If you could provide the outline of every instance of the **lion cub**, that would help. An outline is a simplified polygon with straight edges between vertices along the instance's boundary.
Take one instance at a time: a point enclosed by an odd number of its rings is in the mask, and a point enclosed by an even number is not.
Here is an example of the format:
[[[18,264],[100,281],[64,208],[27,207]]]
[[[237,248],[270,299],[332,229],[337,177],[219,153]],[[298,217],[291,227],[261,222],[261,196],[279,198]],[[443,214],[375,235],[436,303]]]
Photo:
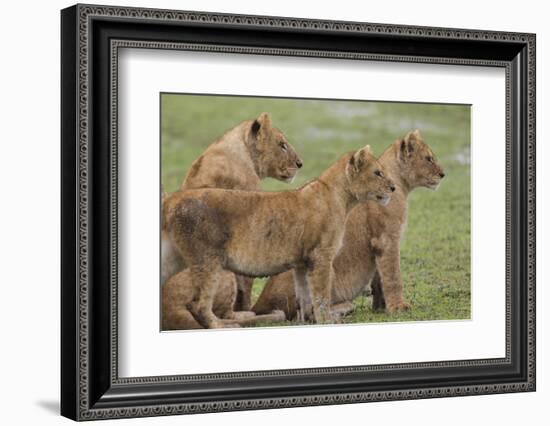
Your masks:
[[[162,291],[162,330],[180,330],[199,329],[204,328],[195,319],[187,307],[193,301],[194,293],[189,269],[184,269],[169,279],[164,285]],[[214,296],[213,305],[213,312],[219,318],[229,320],[228,324],[234,321],[233,326],[237,327],[254,324],[258,322],[275,321],[285,321],[285,313],[281,311],[276,311],[263,315],[257,315],[250,311],[236,311],[234,307],[237,296],[237,280],[234,272],[223,270],[219,274],[220,285]]]
[[[223,136],[213,143],[193,162],[180,189],[218,188],[248,190],[261,190],[261,180],[268,177],[287,182],[291,182],[303,164],[296,152],[283,133],[272,125],[270,114],[263,112],[254,120],[248,120],[243,122],[226,132]],[[182,259],[167,235],[163,234],[162,241],[161,284],[185,267]],[[235,310],[250,310],[250,295],[252,284],[252,279],[244,277],[238,277],[239,290]]]
[[[213,303],[224,269],[243,275],[257,277],[277,274],[294,267],[296,288],[301,298],[311,301],[314,321],[327,323],[331,318],[330,308],[332,261],[342,241],[345,220],[350,210],[360,202],[371,200],[387,203],[395,188],[393,183],[385,174],[383,166],[375,159],[368,146],[355,152],[345,154],[316,179],[297,190],[278,192],[255,192],[215,189],[188,190],[172,194],[164,201],[163,218],[163,230],[176,245],[190,271],[194,300],[187,306],[196,320],[203,326],[209,328],[223,327],[234,322],[218,318],[213,311]]]
[[[407,195],[417,187],[437,188],[444,174],[432,151],[424,141],[419,131],[415,130],[391,145],[380,157],[379,161],[386,171],[387,175],[396,185],[396,190],[387,206],[371,203],[359,205],[348,216],[342,247],[333,262],[334,272],[334,279],[332,287],[332,309],[335,314],[344,315],[353,309],[352,301],[361,294],[370,282],[373,295],[373,306],[376,310],[385,308],[388,312],[396,312],[408,309],[410,305],[404,301],[402,292],[403,288],[400,271],[400,240],[406,226],[407,218]],[[295,293],[292,272],[289,271],[270,278],[252,310],[258,314],[275,309],[283,310],[289,319],[295,318],[299,309]]]

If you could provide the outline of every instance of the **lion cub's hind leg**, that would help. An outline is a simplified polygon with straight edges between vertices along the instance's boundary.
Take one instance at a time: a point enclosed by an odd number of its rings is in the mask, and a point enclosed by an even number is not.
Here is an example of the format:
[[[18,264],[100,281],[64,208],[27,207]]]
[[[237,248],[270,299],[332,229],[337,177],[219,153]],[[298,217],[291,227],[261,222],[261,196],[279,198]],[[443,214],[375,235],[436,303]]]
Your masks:
[[[189,267],[190,278],[194,296],[193,300],[187,306],[195,319],[205,328],[221,328],[235,325],[235,321],[222,321],[213,311],[214,299],[218,290],[226,277],[222,266],[223,246],[229,238],[225,223],[219,220],[219,211],[203,200],[194,198],[184,198],[179,203],[168,223],[171,238],[178,249],[185,262]]]
[[[180,306],[178,307],[174,307],[170,313],[170,315],[164,315],[162,319],[162,331],[177,330],[184,330],[201,329],[203,328],[195,319],[188,309],[184,306]]]
[[[218,318],[213,311],[213,302],[224,275],[224,271],[219,263],[214,260],[211,262],[198,265],[194,265],[189,268],[190,272],[192,287],[199,290],[195,292],[197,296],[187,307],[192,314],[196,321],[206,328],[216,328],[235,327],[239,325],[235,320]]]
[[[202,327],[195,319],[187,307],[188,303],[192,301],[196,293],[192,287],[188,270],[183,270],[170,278],[161,288],[161,299],[162,303],[161,318],[162,330],[179,330],[200,329]]]

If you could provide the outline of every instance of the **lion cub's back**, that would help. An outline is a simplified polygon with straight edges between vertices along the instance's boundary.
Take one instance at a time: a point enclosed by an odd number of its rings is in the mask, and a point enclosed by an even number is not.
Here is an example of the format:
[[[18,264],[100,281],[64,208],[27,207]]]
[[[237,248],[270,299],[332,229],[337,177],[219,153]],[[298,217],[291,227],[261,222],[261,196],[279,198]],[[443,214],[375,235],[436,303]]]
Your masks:
[[[258,257],[269,257],[269,264],[273,263],[273,268],[280,272],[281,265],[299,256],[303,248],[302,239],[306,212],[299,209],[299,197],[296,191],[266,192],[213,189],[185,190],[175,194],[166,200],[167,214],[166,218],[167,228],[171,234],[181,245],[188,247],[189,251],[217,253],[226,259],[241,259],[246,265],[243,270],[250,269]],[[294,206],[295,210],[289,207]]]
[[[166,218],[165,216],[166,228],[178,245],[190,249],[195,246],[197,251],[201,245],[205,248],[222,248],[230,235],[225,213],[221,206],[211,202],[204,198],[204,190],[190,190],[176,193],[166,200],[165,204]]]
[[[246,220],[245,216],[249,215],[256,203],[257,193],[243,191],[206,188],[181,191],[172,194],[165,200],[164,219],[167,230],[180,247],[185,247],[198,249],[202,247],[209,250],[216,249],[222,249],[231,236],[237,224]]]

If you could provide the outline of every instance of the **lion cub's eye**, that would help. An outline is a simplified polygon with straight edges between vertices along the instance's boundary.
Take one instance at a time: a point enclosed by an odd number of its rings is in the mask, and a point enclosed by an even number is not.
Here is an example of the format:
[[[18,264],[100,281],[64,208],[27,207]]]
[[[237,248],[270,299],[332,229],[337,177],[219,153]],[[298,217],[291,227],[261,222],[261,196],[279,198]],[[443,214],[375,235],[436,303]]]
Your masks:
[[[431,156],[427,156],[426,159],[428,162],[433,163],[433,157]]]
[[[383,175],[382,171],[378,170],[377,169],[374,173],[375,175],[379,177],[383,177]]]
[[[279,143],[279,144],[282,149],[286,151],[287,150],[287,146],[286,143],[282,142]]]

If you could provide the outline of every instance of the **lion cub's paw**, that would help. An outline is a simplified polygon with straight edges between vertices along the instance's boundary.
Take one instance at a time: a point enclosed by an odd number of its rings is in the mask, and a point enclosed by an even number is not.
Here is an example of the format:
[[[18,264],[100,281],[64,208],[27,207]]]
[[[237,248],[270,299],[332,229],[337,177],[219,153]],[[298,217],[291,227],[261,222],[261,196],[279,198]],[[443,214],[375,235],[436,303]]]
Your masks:
[[[235,311],[230,319],[237,321],[243,321],[255,319],[256,315],[254,312],[249,311]]]
[[[329,323],[328,321],[327,324],[343,324],[344,322],[344,317],[343,315],[333,314]]]
[[[241,327],[239,323],[238,322],[234,320],[220,319],[221,320],[214,321],[209,328],[239,328]]]
[[[330,312],[330,310],[328,311],[323,310],[320,313],[315,319],[316,324],[333,324],[338,323],[338,317]]]
[[[272,321],[284,321],[286,320],[286,316],[283,310],[273,310],[270,314],[274,316],[273,317]]]
[[[411,309],[411,305],[409,303],[402,301],[392,304],[387,304],[387,308],[386,308],[389,313],[396,313],[403,312],[407,311]]]

